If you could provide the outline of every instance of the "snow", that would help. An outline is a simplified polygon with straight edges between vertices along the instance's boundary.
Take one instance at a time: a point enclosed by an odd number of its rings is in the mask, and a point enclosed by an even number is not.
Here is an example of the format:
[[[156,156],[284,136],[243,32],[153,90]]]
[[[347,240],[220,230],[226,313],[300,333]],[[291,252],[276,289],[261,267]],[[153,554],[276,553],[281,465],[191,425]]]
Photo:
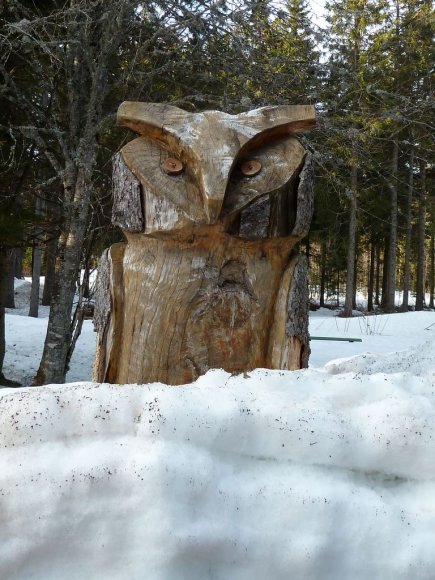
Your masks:
[[[27,386],[31,384],[36,374],[42,355],[49,314],[49,307],[39,305],[39,318],[28,317],[30,292],[31,286],[30,277],[22,280],[15,280],[15,309],[7,309],[5,328],[7,347],[4,365],[4,372],[5,376]],[[84,320],[82,331],[71,361],[71,368],[66,377],[67,382],[80,381],[87,381],[91,379],[96,337],[93,330],[92,320]],[[45,277],[41,277],[41,297]],[[92,283],[95,279],[94,274],[91,278]]]
[[[42,354],[47,325],[48,317],[36,318],[6,314],[6,331],[7,349],[4,366],[4,375],[25,385],[30,385],[37,371]],[[67,375],[66,380],[71,382],[76,381],[86,381],[91,379],[96,337],[91,320],[85,320],[80,337],[71,362],[71,368]]]
[[[369,352],[376,355],[407,350],[418,344],[423,344],[435,336],[435,312],[426,311],[420,312],[397,313],[384,315],[366,315],[350,318],[341,318],[337,316],[337,312],[326,309],[321,309],[311,313],[310,326],[310,335],[317,336],[355,338],[361,338],[363,342],[325,342],[311,341],[312,355],[310,359],[310,365],[320,367],[326,364],[332,359],[348,357]]]
[[[361,343],[313,341],[310,368],[295,372],[259,370],[235,377],[221,370],[212,370],[193,384],[180,387],[160,385],[102,385],[89,382],[95,338],[87,320],[71,366],[69,381],[83,381],[35,388],[4,389],[0,391],[0,579],[122,579],[179,580],[228,579],[367,580],[434,579],[435,562],[435,312],[423,312],[343,319],[323,308],[311,315],[311,335],[363,338]],[[30,378],[37,367],[47,320],[7,314],[8,353],[4,372],[11,378]]]

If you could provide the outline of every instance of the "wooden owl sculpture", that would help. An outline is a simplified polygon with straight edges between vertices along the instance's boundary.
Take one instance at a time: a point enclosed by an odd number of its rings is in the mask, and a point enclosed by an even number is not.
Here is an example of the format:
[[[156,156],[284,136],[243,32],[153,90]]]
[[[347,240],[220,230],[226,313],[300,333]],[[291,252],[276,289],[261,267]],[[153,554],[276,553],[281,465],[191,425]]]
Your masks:
[[[173,385],[191,382],[211,368],[223,368],[233,374],[257,368],[298,369],[307,366],[309,352],[307,271],[305,259],[295,251],[295,246],[308,232],[313,210],[311,162],[295,133],[314,126],[315,115],[313,106],[271,106],[236,115],[219,112],[190,113],[169,105],[125,101],[118,110],[118,123],[140,134],[115,156],[113,173],[114,195],[113,222],[125,233],[126,243],[117,243],[104,253],[100,262],[94,322],[99,339],[93,377],[96,381],[115,383],[145,383],[157,381]]]

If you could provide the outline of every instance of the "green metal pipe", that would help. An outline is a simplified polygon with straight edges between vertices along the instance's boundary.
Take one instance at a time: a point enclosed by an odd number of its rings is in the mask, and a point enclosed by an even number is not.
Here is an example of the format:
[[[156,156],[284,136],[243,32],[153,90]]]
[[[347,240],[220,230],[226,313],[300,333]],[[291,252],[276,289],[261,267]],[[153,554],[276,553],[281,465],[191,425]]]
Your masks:
[[[362,342],[362,338],[353,338],[331,337],[311,336],[310,336],[309,340],[316,340],[333,341],[337,341],[356,342]]]

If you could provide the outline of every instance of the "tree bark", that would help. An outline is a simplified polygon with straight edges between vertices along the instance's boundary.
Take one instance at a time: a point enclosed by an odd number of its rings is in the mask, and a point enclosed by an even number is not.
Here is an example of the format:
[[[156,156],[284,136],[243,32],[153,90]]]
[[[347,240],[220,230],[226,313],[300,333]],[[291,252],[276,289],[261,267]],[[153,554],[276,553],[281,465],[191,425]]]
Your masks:
[[[383,255],[382,266],[382,275],[381,306],[384,311],[386,309],[387,297],[388,276],[389,270],[389,250],[390,252],[389,238],[387,235],[384,239]]]
[[[341,316],[351,317],[354,305],[356,289],[355,280],[356,271],[355,267],[356,251],[357,212],[357,168],[354,164],[351,169],[351,188],[349,192],[350,204],[348,235],[347,267],[346,288],[346,294],[344,308]]]
[[[321,257],[320,276],[320,280],[319,303],[320,307],[325,307],[325,300],[326,278],[326,242],[322,239],[321,246]]]
[[[397,135],[395,135],[392,143],[391,174],[389,184],[391,197],[389,242],[386,281],[386,290],[385,301],[383,301],[383,309],[387,312],[395,312],[396,272],[397,231],[398,221],[398,208],[397,185],[398,164],[399,144]]]
[[[23,249],[24,248],[20,247],[14,249],[15,258],[14,263],[14,277],[18,279],[22,279],[23,277]]]
[[[354,276],[353,291],[354,289],[353,296],[353,309],[355,309],[355,311],[357,306],[356,299],[357,294],[358,274],[358,242],[359,244],[358,236],[358,232],[356,235],[355,244],[355,248],[354,269]]]
[[[3,367],[6,350],[5,331],[5,309],[4,305],[0,303],[0,384],[4,385],[3,384],[5,378],[3,372]]]
[[[29,315],[31,317],[38,317],[39,313],[39,297],[40,287],[41,265],[41,249],[39,240],[35,238],[32,251],[32,282],[30,298]]]
[[[38,227],[34,232],[32,255],[32,283],[30,299],[29,316],[32,317],[38,317],[39,311],[39,297],[40,287],[41,265],[41,238],[43,234],[42,229]],[[35,215],[39,217],[43,215],[45,206],[45,200],[41,197],[37,195],[35,203]]]
[[[435,223],[433,220],[432,224],[432,228],[430,242],[430,280],[429,284],[430,292],[429,308],[434,309],[435,305],[434,303],[435,297],[435,230]]]
[[[404,266],[403,289],[403,299],[401,307],[401,311],[408,311],[409,307],[410,280],[411,262],[412,221],[412,207],[414,183],[414,146],[412,143],[411,148],[409,161],[408,184],[407,196],[406,219],[406,234],[405,247]]]
[[[51,237],[46,243],[45,252],[45,279],[42,300],[42,305],[46,306],[50,306],[51,304],[54,286],[55,274],[55,264],[57,248],[57,238]]]
[[[5,287],[4,306],[7,308],[15,308],[14,274],[15,270],[15,260],[16,258],[14,249],[6,250],[7,254],[7,266],[5,274],[6,279],[5,282]]]
[[[4,248],[0,247],[0,381],[4,381],[4,376],[2,370],[6,351],[5,330],[5,308],[4,301],[5,301],[7,277],[8,265],[8,251]]]
[[[0,385],[12,387],[19,386],[19,383],[10,380],[5,377],[3,371],[3,367],[6,350],[5,323],[5,306],[6,286],[8,275],[8,270],[10,266],[9,254],[9,250],[0,246]]]
[[[418,212],[418,246],[417,259],[416,302],[415,309],[419,311],[423,310],[425,303],[425,245],[426,223],[426,161],[422,159],[420,166],[420,186]]]
[[[310,251],[311,253],[310,240],[308,235],[305,240],[305,252],[307,263],[307,267],[309,271],[310,268]]]
[[[379,307],[380,304],[380,290],[381,268],[381,260],[380,245],[378,241],[375,246],[376,256],[376,264],[375,287],[375,293],[374,304]]]
[[[368,293],[367,308],[368,312],[373,312],[374,308],[373,302],[375,281],[375,245],[372,239],[370,246],[370,258],[369,269],[368,286],[368,290],[367,295]]]
[[[434,309],[435,307],[435,194],[432,192],[430,199],[430,213],[431,217],[430,224],[431,222],[430,237],[430,260],[429,287],[430,295],[429,308]]]

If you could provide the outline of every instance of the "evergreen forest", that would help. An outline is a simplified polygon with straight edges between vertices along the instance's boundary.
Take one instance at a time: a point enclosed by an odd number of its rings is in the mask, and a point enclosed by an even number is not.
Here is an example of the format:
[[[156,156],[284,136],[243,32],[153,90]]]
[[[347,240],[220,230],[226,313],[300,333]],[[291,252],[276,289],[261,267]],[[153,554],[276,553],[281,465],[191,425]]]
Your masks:
[[[342,306],[342,315],[350,317],[359,306],[357,296],[363,295],[368,312],[434,308],[435,284],[435,210],[433,142],[434,108],[434,14],[432,0],[330,0],[324,7],[320,0],[215,0],[4,0],[0,5],[0,374],[8,339],[4,337],[5,308],[14,308],[14,277],[34,276],[29,316],[38,316],[39,277],[46,276],[42,303],[51,306],[47,338],[35,384],[63,382],[85,316],[92,301],[89,278],[104,248],[121,239],[120,231],[111,225],[111,158],[132,136],[116,125],[116,110],[123,100],[168,103],[193,112],[214,109],[234,114],[273,104],[315,104],[318,127],[300,137],[315,162],[315,212],[310,234],[300,245],[309,262],[311,302],[315,306]]]

